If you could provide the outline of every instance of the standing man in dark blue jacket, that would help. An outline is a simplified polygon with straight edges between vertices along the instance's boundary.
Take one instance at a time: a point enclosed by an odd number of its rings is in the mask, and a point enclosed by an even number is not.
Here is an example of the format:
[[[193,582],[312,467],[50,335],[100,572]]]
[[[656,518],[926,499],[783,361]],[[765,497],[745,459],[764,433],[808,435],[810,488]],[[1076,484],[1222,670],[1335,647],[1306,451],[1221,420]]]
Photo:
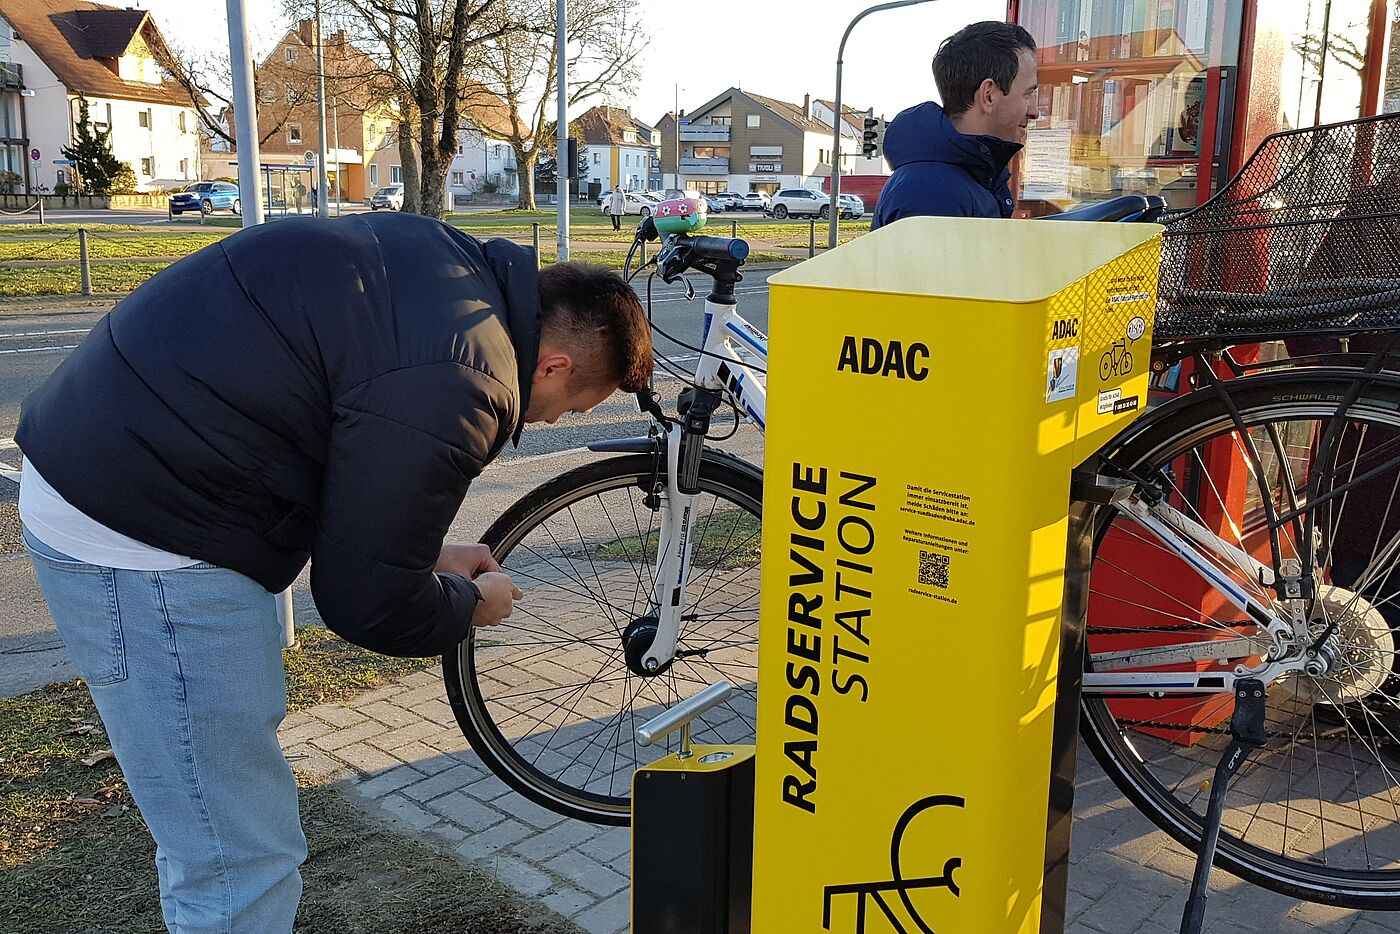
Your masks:
[[[497,624],[521,595],[484,545],[443,544],[471,481],[530,422],[552,422],[568,411],[587,411],[619,388],[642,389],[652,369],[650,329],[638,296],[618,274],[598,267],[559,262],[538,272],[532,251],[503,240],[481,242],[430,218],[392,212],[326,221],[291,219],[242,231],[161,271],[113,309],[24,405],[17,439],[25,454],[19,503],[25,543],[68,653],[89,687],[127,781],[154,839],[164,922],[179,934],[276,934],[292,930],[306,849],[298,817],[295,779],[277,743],[287,699],[275,598],[311,562],[310,588],[325,624],[347,640],[389,655],[424,656],[450,652],[476,626]]]
[[[933,60],[933,74],[944,105],[929,101],[904,110],[889,124],[885,137],[885,154],[894,171],[879,198],[871,229],[911,216],[1011,217],[1016,205],[1010,189],[1008,163],[1023,146],[1029,122],[1038,118],[1038,74],[1034,40],[1024,28],[1012,23],[990,21],[971,24],[944,41]]]

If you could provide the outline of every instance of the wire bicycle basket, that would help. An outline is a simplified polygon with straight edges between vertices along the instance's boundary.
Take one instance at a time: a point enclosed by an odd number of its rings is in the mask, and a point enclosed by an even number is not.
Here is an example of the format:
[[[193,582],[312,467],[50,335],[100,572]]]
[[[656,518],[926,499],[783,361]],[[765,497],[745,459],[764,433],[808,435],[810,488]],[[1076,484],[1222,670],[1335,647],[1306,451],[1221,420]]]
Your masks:
[[[1306,335],[1344,335],[1400,329],[1400,115],[1385,115],[1341,123],[1276,133],[1266,138],[1238,174],[1208,202],[1166,222],[1154,343],[1246,343]]]

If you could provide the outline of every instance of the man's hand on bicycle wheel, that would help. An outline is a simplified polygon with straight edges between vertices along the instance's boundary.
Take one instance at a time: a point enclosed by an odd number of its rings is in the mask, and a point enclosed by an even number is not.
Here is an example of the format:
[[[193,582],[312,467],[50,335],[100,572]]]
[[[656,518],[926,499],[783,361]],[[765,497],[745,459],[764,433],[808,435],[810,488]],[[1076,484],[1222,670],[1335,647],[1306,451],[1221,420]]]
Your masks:
[[[456,544],[443,544],[435,569],[438,573],[452,573],[474,581],[482,572],[500,572],[501,568],[487,545],[477,543],[464,545]]]
[[[472,622],[475,627],[494,626],[512,614],[514,601],[523,598],[523,592],[515,586],[507,574],[496,571],[489,571],[478,574],[473,581],[479,590],[482,598],[478,603],[474,612]]]

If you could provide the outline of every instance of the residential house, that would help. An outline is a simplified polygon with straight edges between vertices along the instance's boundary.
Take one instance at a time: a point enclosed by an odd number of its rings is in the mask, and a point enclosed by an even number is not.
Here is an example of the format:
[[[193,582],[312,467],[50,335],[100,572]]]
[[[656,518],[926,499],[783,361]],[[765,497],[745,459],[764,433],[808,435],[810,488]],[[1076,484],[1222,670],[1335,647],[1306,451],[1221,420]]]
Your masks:
[[[581,146],[587,165],[586,174],[580,179],[582,190],[588,190],[591,184],[597,184],[600,192],[619,187],[628,191],[643,191],[652,188],[652,167],[658,151],[656,130],[633,117],[628,109],[605,106],[593,107],[572,121],[581,138]]]
[[[513,148],[506,140],[513,135],[524,135],[528,133],[518,116],[497,95],[477,85],[469,90],[471,117],[463,116],[458,133],[457,154],[450,165],[446,185],[447,190],[453,197],[469,198],[484,191],[514,196],[519,191],[519,180]]]
[[[727,190],[775,192],[781,188],[802,187],[820,188],[832,170],[832,127],[814,116],[810,94],[800,106],[731,87],[700,107],[680,115],[678,121],[669,113],[656,124],[662,135],[661,160],[666,187],[685,187],[707,193]],[[843,137],[841,148],[842,153],[859,153],[858,144]],[[679,174],[676,164],[679,147]]]
[[[0,170],[21,176],[20,186],[25,192],[48,191],[73,182],[71,168],[54,162],[63,158],[59,150],[72,141],[79,118],[81,97],[88,101],[91,122],[109,132],[114,156],[132,167],[139,191],[175,187],[200,178],[201,139],[195,100],[169,76],[170,51],[153,18],[144,10],[114,8],[82,0],[0,0]]]
[[[325,68],[327,169],[333,198],[339,184],[343,200],[364,201],[379,184],[378,171],[368,168],[377,155],[389,149],[397,161],[397,120],[373,59],[350,42],[343,30],[323,37],[323,56]],[[316,180],[315,165],[320,144],[316,60],[316,26],[314,20],[301,20],[283,36],[254,72],[261,165],[274,167],[270,178],[274,202],[282,197],[281,187],[291,185],[299,178],[309,189]],[[237,151],[218,153],[206,153],[206,177],[237,177]],[[222,115],[233,136],[232,114]]]
[[[843,155],[841,170],[844,175],[889,175],[890,169],[882,151],[874,158],[868,158],[863,155],[864,124],[865,118],[875,116],[873,109],[862,110],[843,104],[844,119],[842,127],[843,144],[841,148]],[[812,104],[813,116],[831,128],[835,111],[835,102],[813,99]],[[848,153],[845,138],[852,141],[855,151]]]

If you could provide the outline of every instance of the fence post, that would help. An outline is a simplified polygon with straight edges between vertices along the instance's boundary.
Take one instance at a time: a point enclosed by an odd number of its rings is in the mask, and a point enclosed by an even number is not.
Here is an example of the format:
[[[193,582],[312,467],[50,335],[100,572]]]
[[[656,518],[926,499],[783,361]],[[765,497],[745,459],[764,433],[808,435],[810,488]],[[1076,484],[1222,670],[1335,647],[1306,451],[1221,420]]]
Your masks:
[[[810,258],[815,256],[815,226],[816,222],[815,218],[809,218],[809,258]]]
[[[533,246],[535,254],[537,269],[541,268],[542,264],[540,253],[540,226],[538,222],[532,223],[532,234]]]
[[[46,223],[44,198],[40,195],[37,199],[39,223],[42,225]]]
[[[92,293],[90,265],[88,247],[88,231],[84,228],[79,228],[78,232],[80,257],[81,294],[89,297]]]

